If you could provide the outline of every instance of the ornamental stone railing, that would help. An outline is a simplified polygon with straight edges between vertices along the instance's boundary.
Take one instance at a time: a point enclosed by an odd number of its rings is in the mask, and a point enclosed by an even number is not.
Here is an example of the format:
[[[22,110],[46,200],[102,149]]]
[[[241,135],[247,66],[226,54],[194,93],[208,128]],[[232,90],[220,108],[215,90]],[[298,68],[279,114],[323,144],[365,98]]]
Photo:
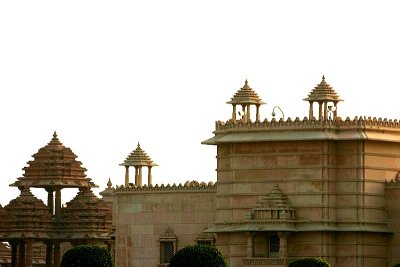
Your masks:
[[[122,186],[116,186],[116,192],[137,191],[185,191],[208,190],[216,190],[217,186],[217,183],[209,182],[208,183],[204,182],[191,181],[191,182],[188,181],[183,184],[183,186],[180,182],[177,186],[175,183],[171,185],[169,184],[165,185],[163,184],[159,185],[157,184],[153,186],[154,185],[146,185],[140,186],[132,185],[126,186],[120,185]]]
[[[359,116],[361,117],[356,116],[353,120],[348,117],[343,121],[342,118],[338,117],[333,120],[317,120],[314,118],[310,120],[305,116],[302,121],[298,116],[293,121],[290,117],[285,121],[281,118],[279,121],[274,118],[270,121],[266,119],[261,122],[254,122],[250,121],[246,122],[242,121],[235,121],[229,120],[225,122],[221,121],[216,121],[215,126],[216,132],[221,131],[236,129],[238,130],[243,129],[258,129],[256,130],[279,128],[285,128],[289,127],[294,128],[334,127],[343,128],[361,128],[365,127],[374,128],[385,128],[400,129],[400,121],[390,119],[382,118]]]

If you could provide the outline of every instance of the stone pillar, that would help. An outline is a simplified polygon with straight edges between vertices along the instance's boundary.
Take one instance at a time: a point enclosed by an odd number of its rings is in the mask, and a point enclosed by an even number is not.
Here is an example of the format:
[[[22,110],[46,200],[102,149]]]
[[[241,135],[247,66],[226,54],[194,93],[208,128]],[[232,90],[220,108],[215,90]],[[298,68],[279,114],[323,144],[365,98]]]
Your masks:
[[[310,103],[309,114],[309,120],[312,120],[313,118],[313,102],[312,101],[308,102]]]
[[[250,122],[251,121],[250,114],[250,104],[248,104],[247,107],[247,122]]]
[[[25,267],[25,245],[24,241],[21,241],[19,244],[19,267]]]
[[[319,120],[322,120],[322,105],[323,103],[322,102],[318,102],[319,106]]]
[[[52,214],[54,214],[54,193],[53,195],[54,190],[51,188],[47,188],[46,190],[48,193],[47,205],[49,208]]]
[[[60,244],[59,242],[55,242],[54,245],[54,261],[53,259],[54,265],[56,267],[58,267],[60,263]]]
[[[152,166],[148,166],[148,186],[152,185],[152,176],[151,169],[152,171]]]
[[[289,233],[287,232],[278,232],[278,235],[280,239],[279,248],[279,257],[282,258],[286,258],[288,255],[287,240]]]
[[[334,102],[334,109],[333,116],[335,120],[337,117],[337,103],[339,102]]]
[[[242,121],[246,121],[246,116],[245,118],[246,114],[246,109],[245,105],[242,105],[242,112],[243,114],[241,119]]]
[[[232,104],[233,106],[232,117],[232,121],[235,122],[236,122],[236,104]]]
[[[129,186],[129,166],[125,166],[125,186]]]
[[[18,244],[16,242],[12,242],[10,243],[11,247],[11,267],[17,267],[17,254]]]
[[[256,122],[260,122],[260,112],[259,114],[260,105],[256,105]]]
[[[324,120],[327,121],[328,119],[328,113],[327,102],[325,99],[324,104]]]
[[[51,267],[52,265],[52,255],[53,249],[53,245],[50,241],[46,243],[46,267]]]
[[[139,184],[137,185],[142,186],[142,166],[140,166],[139,169],[138,182]]]
[[[138,186],[138,166],[135,166],[135,185]]]
[[[247,240],[247,252],[246,254],[247,258],[252,258],[253,256],[253,233],[251,232],[246,232]]]
[[[33,244],[32,240],[27,240],[26,243],[26,257],[25,266],[28,267],[32,267],[33,257],[33,253],[32,242]]]
[[[55,218],[58,219],[60,218],[61,212],[61,189],[59,188],[58,187],[55,191]]]

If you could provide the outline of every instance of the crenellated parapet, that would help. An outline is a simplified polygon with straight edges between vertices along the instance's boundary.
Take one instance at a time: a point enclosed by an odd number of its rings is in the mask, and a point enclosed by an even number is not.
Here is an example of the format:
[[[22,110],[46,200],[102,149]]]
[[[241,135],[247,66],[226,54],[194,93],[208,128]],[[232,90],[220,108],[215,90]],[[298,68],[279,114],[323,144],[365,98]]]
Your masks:
[[[243,121],[234,121],[230,120],[225,122],[217,121],[214,132],[215,136],[201,143],[206,144],[213,145],[221,143],[230,143],[252,141],[280,141],[284,140],[289,141],[312,140],[374,140],[381,141],[400,142],[400,121],[396,119],[394,120],[383,118],[357,116],[351,120],[348,116],[345,120],[339,117],[333,120],[323,121],[325,120],[317,120],[314,118],[310,120],[305,116],[302,120],[298,117],[291,119],[290,116],[287,120],[279,119],[265,120],[261,122]]]
[[[159,185],[157,184],[153,186],[154,185],[148,185],[138,186],[130,184],[129,186],[116,186],[116,192],[141,191],[191,191],[208,190],[212,190],[212,191],[216,190],[217,184],[218,183],[208,182],[209,183],[203,182],[192,181],[188,181],[183,184],[179,183],[177,186],[174,182],[171,186],[170,184],[165,185],[163,184]]]
[[[386,181],[386,187],[393,188],[400,188],[400,171],[399,171],[394,179],[389,180],[391,181]]]
[[[348,117],[344,120],[338,116],[335,120],[326,121],[313,119],[309,120],[306,116],[301,120],[298,116],[294,119],[289,117],[284,121],[283,119],[277,120],[274,118],[271,120],[266,119],[261,122],[254,122],[250,121],[246,122],[229,120],[225,122],[221,121],[216,121],[215,125],[216,127],[216,133],[232,129],[244,129],[248,130],[257,129],[257,130],[264,129],[266,130],[279,129],[290,127],[305,128],[316,127],[320,127],[333,128],[331,127],[342,128],[368,127],[400,129],[400,123],[397,119],[393,120],[392,119],[360,116],[360,117],[357,116],[352,119]]]

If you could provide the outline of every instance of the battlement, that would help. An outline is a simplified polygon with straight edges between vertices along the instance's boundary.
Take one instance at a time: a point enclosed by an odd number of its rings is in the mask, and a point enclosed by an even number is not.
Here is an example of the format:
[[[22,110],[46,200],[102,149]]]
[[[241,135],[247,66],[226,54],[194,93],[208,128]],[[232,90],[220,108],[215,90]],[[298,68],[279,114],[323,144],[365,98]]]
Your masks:
[[[306,117],[301,121],[298,116],[293,120],[289,117],[285,122],[282,118],[278,121],[273,118],[270,122],[266,119],[262,122],[254,121],[237,121],[229,120],[225,122],[219,121],[215,122],[215,136],[202,142],[204,144],[215,145],[219,143],[251,142],[274,141],[328,140],[374,140],[381,141],[400,142],[400,121],[383,118],[356,116],[353,120],[348,117],[344,120],[340,117],[330,120],[318,120],[314,118],[310,120]]]
[[[122,186],[116,186],[116,193],[120,192],[141,191],[200,191],[205,190],[203,191],[208,191],[210,190],[215,191],[218,183],[208,182],[209,183],[203,182],[191,181],[187,181],[182,185],[180,182],[177,186],[175,183],[171,185],[169,184],[165,185],[163,184],[159,185],[157,184],[153,186],[154,185],[146,185],[140,186],[132,185],[126,186],[120,185]]]
[[[285,121],[281,118],[279,121],[274,118],[270,121],[266,119],[261,122],[254,122],[250,121],[246,122],[229,120],[225,122],[219,121],[215,123],[216,127],[216,131],[224,131],[232,129],[244,129],[248,130],[257,129],[257,130],[264,129],[268,129],[299,128],[313,128],[317,127],[324,128],[330,128],[334,127],[339,128],[360,128],[364,127],[375,128],[381,128],[400,129],[400,121],[391,119],[383,118],[356,116],[353,120],[348,117],[343,121],[340,116],[333,120],[317,120],[314,118],[310,120],[305,116],[302,121],[298,116],[293,121],[290,117]]]

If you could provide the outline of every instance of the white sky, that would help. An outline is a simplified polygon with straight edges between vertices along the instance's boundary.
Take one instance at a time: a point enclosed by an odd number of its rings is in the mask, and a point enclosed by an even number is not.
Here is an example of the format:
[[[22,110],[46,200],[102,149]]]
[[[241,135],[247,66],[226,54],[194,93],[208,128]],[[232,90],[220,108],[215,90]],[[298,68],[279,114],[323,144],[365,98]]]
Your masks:
[[[0,167],[0,202],[3,206],[19,194],[18,189],[7,186],[23,174],[22,169],[38,149],[49,142],[55,129],[58,133],[60,140],[75,152],[88,170],[87,175],[103,189],[109,177],[114,184],[124,184],[124,167],[118,166],[140,141],[142,147],[159,166],[153,170],[154,183],[176,183],[192,180],[216,181],[216,148],[199,143],[212,136],[215,120],[228,120],[232,108],[224,103],[243,85],[245,78],[267,104],[261,108],[261,117],[271,119],[272,106],[279,105],[287,116],[304,118],[308,113],[308,103],[301,101],[321,79],[322,74],[345,101],[339,104],[338,114],[343,117],[364,115],[399,119],[399,69],[400,65],[399,6],[395,1],[209,1],[164,1],[101,1],[0,1]],[[74,194],[64,194],[64,201],[69,200]]]

